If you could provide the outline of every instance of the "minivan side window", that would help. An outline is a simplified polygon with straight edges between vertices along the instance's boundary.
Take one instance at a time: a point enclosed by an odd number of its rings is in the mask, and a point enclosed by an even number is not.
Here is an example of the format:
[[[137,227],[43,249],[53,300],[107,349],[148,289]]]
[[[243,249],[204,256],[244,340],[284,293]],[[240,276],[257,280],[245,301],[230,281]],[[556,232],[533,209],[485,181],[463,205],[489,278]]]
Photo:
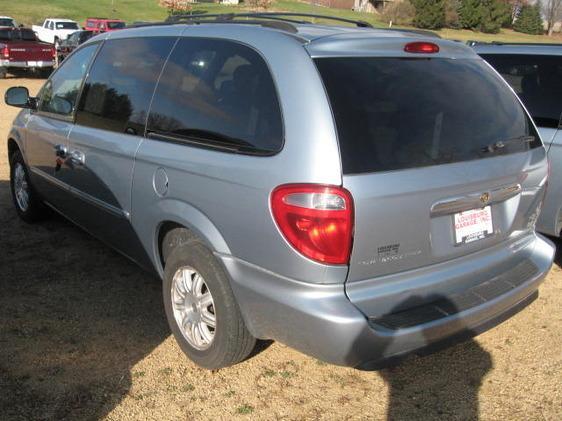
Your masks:
[[[281,112],[274,83],[264,59],[254,50],[238,43],[225,40],[182,38],[175,47],[167,63],[156,91],[147,125],[147,132],[152,137],[233,152],[263,155],[270,155],[279,151],[283,144],[283,130]]]
[[[58,70],[53,75],[45,85],[41,91],[40,96],[39,111],[41,111],[66,116],[71,115],[75,107],[80,88],[91,60],[99,44],[92,44],[78,50],[66,59]]]
[[[537,125],[548,127],[557,128],[562,114],[562,56],[553,56],[530,54],[480,54],[484,59],[494,67],[511,86],[526,106]]]
[[[77,113],[76,123],[81,125],[111,131],[136,135],[143,135],[149,106],[155,86],[165,61],[176,39],[169,37],[153,37],[151,38],[136,38],[111,40],[105,43],[97,56],[86,80]]]

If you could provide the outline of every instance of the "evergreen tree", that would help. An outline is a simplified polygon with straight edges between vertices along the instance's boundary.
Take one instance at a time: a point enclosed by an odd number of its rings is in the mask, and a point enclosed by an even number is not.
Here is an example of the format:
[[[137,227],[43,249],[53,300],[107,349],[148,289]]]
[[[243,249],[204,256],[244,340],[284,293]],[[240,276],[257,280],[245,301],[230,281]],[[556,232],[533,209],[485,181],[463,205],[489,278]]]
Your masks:
[[[482,0],[482,19],[480,25],[480,31],[487,33],[499,33],[501,26],[511,17],[509,4],[500,2],[499,0]]]
[[[519,15],[513,26],[514,30],[520,32],[531,34],[541,34],[544,32],[542,19],[540,10],[541,6],[539,1],[535,5],[531,6],[523,6]]]
[[[413,22],[414,25],[419,28],[430,29],[438,29],[443,27],[445,23],[445,0],[413,0],[410,2],[414,5],[416,13]]]
[[[482,21],[483,13],[483,9],[482,0],[461,0],[459,8],[459,20],[462,28],[469,29],[478,29]]]

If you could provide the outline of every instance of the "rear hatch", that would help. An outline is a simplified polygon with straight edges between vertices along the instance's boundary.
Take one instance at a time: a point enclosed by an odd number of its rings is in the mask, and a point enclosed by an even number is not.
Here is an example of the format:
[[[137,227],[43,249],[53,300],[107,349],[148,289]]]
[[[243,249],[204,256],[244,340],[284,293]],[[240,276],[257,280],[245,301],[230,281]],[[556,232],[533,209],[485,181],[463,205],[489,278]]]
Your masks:
[[[543,192],[539,186],[546,176],[545,155],[540,139],[530,119],[507,85],[477,56],[453,46],[455,53],[447,57],[447,43],[440,41],[441,52],[437,54],[404,54],[405,39],[393,57],[388,41],[384,53],[369,52],[364,41],[359,55],[351,56],[353,48],[346,49],[345,58],[335,54],[316,57],[315,62],[325,85],[335,118],[342,160],[343,186],[352,193],[355,206],[354,242],[347,282],[355,282],[429,266],[496,246],[511,236],[532,228]]]
[[[8,48],[10,61],[17,62],[26,62],[49,61],[53,61],[53,51],[50,45],[41,43],[34,41],[12,41],[7,44]]]

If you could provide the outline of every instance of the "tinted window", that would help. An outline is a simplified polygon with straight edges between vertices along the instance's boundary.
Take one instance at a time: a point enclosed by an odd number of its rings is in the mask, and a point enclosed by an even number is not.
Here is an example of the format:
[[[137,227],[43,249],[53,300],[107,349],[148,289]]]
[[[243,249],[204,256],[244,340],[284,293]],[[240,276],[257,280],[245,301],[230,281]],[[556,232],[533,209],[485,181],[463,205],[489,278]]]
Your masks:
[[[513,94],[501,79],[491,71],[483,61],[471,59],[436,59],[358,58],[323,58],[315,60],[328,92],[336,122],[344,173],[356,173],[402,169],[463,161],[521,151],[540,145],[538,137],[531,143],[523,141],[504,141],[535,134],[525,112]],[[506,146],[490,152],[488,146],[502,140]]]
[[[11,27],[15,27],[14,21],[11,19],[4,18],[0,18],[0,26]]]
[[[168,136],[184,141],[205,146],[212,146],[246,153],[271,154],[282,148],[282,123],[280,110],[274,85],[267,66],[262,58],[253,50],[245,46],[227,41],[184,38],[180,40],[169,59],[155,95],[148,124],[149,131]]]
[[[120,29],[125,28],[126,25],[125,22],[107,22],[107,27],[111,29]]]
[[[79,43],[83,43],[87,40],[93,36],[93,32],[89,31],[82,31],[77,34],[78,40]]]
[[[538,125],[553,127],[557,127],[562,113],[562,56],[524,55],[485,55],[481,56],[494,67],[514,89],[526,106]]]
[[[57,22],[56,24],[56,28],[59,29],[79,29],[77,24],[73,22]]]
[[[77,115],[77,124],[118,132],[143,135],[148,109],[156,83],[164,62],[176,38],[164,38],[154,37],[150,38],[120,39],[106,42],[96,58],[85,84]]]
[[[37,36],[36,38],[35,32],[30,29],[20,29],[20,31],[19,31],[21,39],[27,41],[37,41]]]
[[[1,41],[5,41],[12,40],[14,31],[13,29],[0,29],[0,39]]]
[[[82,82],[94,53],[97,49],[97,45],[89,45],[80,50],[65,60],[61,66],[45,85],[40,94],[40,99],[39,110],[51,113],[66,115],[72,114]]]

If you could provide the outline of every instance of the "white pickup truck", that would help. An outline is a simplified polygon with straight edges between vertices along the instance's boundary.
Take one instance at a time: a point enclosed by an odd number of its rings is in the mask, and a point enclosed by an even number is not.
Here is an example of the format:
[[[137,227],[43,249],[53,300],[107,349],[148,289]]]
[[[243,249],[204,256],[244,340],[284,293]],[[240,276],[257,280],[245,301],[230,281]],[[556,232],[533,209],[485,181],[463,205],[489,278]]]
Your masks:
[[[80,30],[79,25],[74,21],[68,19],[54,18],[46,18],[42,26],[36,25],[32,25],[32,30],[36,33],[39,40],[45,42],[57,45],[61,41],[66,39],[73,32]]]

